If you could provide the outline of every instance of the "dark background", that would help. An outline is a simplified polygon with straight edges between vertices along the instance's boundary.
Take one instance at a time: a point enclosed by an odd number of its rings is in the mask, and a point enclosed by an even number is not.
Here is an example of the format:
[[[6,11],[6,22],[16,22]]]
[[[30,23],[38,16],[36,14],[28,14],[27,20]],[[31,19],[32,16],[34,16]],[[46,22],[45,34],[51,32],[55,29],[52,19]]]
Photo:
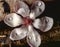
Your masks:
[[[45,2],[46,5],[45,12],[44,12],[46,16],[50,16],[51,17],[56,21],[60,22],[60,2],[57,0],[56,0],[49,2]]]

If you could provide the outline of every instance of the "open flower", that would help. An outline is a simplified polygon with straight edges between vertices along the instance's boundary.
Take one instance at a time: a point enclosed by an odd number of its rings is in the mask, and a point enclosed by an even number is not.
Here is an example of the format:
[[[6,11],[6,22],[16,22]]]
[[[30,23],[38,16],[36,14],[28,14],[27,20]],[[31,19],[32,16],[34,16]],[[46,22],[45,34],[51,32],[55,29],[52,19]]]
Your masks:
[[[39,47],[39,46],[41,43],[41,39],[40,35],[34,28],[34,27],[40,30],[41,31],[45,32],[51,29],[53,25],[53,19],[49,17],[46,16],[41,18],[35,18],[38,17],[40,15],[41,15],[45,8],[45,6],[44,2],[40,1],[35,1],[32,5],[30,11],[29,8],[27,5],[28,4],[26,4],[22,1],[16,1],[14,8],[14,12],[16,13],[11,13],[6,16],[5,17],[4,21],[8,26],[13,27],[17,27],[21,25],[23,25],[21,27],[13,29],[10,35],[10,39],[13,40],[20,40],[26,37],[27,41],[28,44],[32,47]]]

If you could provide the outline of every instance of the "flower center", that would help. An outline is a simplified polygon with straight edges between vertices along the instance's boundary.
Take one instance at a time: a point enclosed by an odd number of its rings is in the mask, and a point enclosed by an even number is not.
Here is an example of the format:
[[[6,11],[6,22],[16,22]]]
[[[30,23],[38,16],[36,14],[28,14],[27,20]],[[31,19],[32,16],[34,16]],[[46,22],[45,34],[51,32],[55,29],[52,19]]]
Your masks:
[[[23,20],[23,25],[27,26],[31,24],[32,24],[33,20],[27,17],[24,17]]]

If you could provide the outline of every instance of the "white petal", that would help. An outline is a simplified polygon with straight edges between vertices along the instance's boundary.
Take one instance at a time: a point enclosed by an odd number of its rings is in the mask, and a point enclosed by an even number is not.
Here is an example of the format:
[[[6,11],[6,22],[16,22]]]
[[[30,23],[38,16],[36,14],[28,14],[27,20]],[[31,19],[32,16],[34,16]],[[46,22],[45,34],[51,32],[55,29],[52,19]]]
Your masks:
[[[4,21],[7,25],[11,27],[15,27],[21,25],[22,23],[22,18],[18,15],[14,13],[10,13],[12,14],[8,14],[7,17],[6,15]]]
[[[38,29],[40,28],[41,24],[41,20],[39,19],[35,19],[33,23],[33,26]]]
[[[53,19],[49,17],[45,17],[47,16],[44,17],[40,19],[36,19],[33,24],[34,27],[38,29],[39,29],[44,32],[48,31],[52,28],[53,24]]]
[[[53,24],[53,18],[47,17],[46,16],[46,20],[47,24],[45,30],[46,31],[50,30],[52,28]]]
[[[35,19],[35,13],[33,12],[30,13],[30,18],[33,19]]]
[[[17,28],[13,30],[12,31],[10,35],[10,39],[13,40],[20,40],[24,38],[25,36],[26,38],[27,32],[28,32],[26,28]]]
[[[39,33],[30,26],[29,27],[29,32],[27,38],[27,43],[32,47],[39,47],[41,43],[41,39]]]
[[[40,1],[38,1],[34,2],[34,4],[32,6],[32,8],[31,13],[35,13],[35,16],[33,17],[36,17],[40,15],[40,13],[41,15],[44,10],[45,10],[45,6],[44,2]]]
[[[27,16],[28,16],[30,11],[28,5],[27,7],[27,3],[26,5],[23,1],[17,1],[15,5],[17,6],[14,8],[18,10],[16,12],[24,17]]]

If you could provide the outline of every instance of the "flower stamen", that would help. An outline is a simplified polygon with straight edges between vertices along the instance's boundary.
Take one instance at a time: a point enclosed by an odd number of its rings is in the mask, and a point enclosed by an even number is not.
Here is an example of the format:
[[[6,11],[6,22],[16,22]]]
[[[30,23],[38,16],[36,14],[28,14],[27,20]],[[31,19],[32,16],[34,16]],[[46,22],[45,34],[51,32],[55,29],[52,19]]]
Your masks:
[[[33,20],[27,17],[24,17],[23,20],[23,24],[24,26],[28,26],[28,25],[32,24],[32,22]]]

